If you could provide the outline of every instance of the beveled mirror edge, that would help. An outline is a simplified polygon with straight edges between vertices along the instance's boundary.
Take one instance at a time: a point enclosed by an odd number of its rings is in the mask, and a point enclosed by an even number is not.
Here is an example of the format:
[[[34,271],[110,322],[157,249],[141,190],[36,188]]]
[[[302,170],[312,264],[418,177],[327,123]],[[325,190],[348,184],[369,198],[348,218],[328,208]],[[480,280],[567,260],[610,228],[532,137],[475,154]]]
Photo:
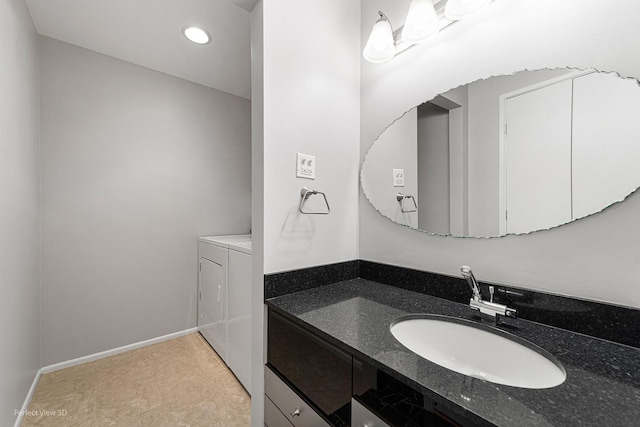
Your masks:
[[[492,239],[512,236],[513,237],[525,236],[540,232],[553,230],[575,222],[604,212],[628,199],[640,189],[640,184],[632,191],[625,196],[612,202],[600,210],[548,228],[538,229],[523,233],[509,233],[492,236],[462,236],[451,234],[445,234],[433,232],[397,222],[385,214],[375,206],[366,191],[363,176],[364,168],[367,158],[377,142],[384,132],[409,113],[421,105],[431,101],[441,94],[452,91],[469,84],[487,80],[494,77],[499,77],[512,76],[520,72],[531,72],[543,70],[559,70],[564,69],[576,71],[583,71],[592,70],[597,73],[612,74],[624,80],[632,80],[640,89],[640,78],[625,76],[616,71],[607,71],[598,69],[594,67],[588,67],[584,68],[569,66],[563,67],[550,67],[535,69],[526,68],[521,70],[516,70],[509,73],[492,75],[474,80],[472,82],[464,83],[438,93],[431,98],[421,103],[406,110],[389,124],[383,128],[368,148],[361,162],[359,175],[360,185],[360,189],[370,205],[382,216],[394,224],[425,234],[437,237],[449,237],[461,239]]]

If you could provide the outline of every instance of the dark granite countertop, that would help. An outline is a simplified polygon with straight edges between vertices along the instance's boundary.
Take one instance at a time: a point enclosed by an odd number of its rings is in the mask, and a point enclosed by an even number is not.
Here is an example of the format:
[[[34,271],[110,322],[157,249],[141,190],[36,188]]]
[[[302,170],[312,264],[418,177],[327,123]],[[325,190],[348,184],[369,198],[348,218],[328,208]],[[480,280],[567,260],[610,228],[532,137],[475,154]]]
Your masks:
[[[466,376],[444,368],[418,356],[400,344],[391,334],[390,325],[394,319],[408,314],[425,313],[472,319],[471,309],[466,305],[362,279],[354,279],[268,299],[266,304],[329,340],[342,349],[375,365],[379,368],[480,425],[515,426],[637,426],[640,419],[640,350],[635,348],[519,319],[508,319],[508,325],[499,328],[529,341],[550,352],[564,367],[568,376],[563,384],[549,389],[527,389],[495,384]],[[509,358],[509,354],[497,354],[497,358]]]

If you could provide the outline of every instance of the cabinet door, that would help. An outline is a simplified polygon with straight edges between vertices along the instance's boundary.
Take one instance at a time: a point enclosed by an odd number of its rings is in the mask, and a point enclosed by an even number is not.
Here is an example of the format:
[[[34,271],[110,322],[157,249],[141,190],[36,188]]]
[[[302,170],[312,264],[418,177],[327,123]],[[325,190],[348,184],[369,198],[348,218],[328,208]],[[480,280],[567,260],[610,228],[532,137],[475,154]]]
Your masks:
[[[389,424],[387,424],[357,401],[358,400],[352,399],[352,426],[357,427],[389,427]]]
[[[351,356],[271,310],[269,310],[268,327],[268,345],[267,358],[269,365],[290,382],[303,395],[310,401],[330,420],[338,425],[349,422],[351,410],[350,406],[352,393],[352,360]]]
[[[640,108],[640,100],[637,95],[638,83],[631,79],[622,79],[613,74],[593,73],[574,79],[573,148],[573,212],[576,219],[601,210],[608,206],[614,201],[621,200],[636,189],[640,181],[640,169],[637,162],[640,157],[640,127],[636,125]]]
[[[507,122],[505,144],[506,182],[506,233],[525,233],[535,230],[545,229],[571,221],[571,128],[572,106],[572,80],[566,80],[555,84],[508,99],[506,109]]]
[[[224,287],[224,270],[221,265],[205,258],[200,258],[200,271],[199,284],[200,288],[198,310],[198,328],[201,333],[213,347],[223,360],[226,360],[225,347],[226,349],[226,329],[224,311],[225,302]]]
[[[353,377],[352,426],[356,427],[369,426],[415,426],[450,427],[469,426],[473,425],[462,419],[453,412],[441,404],[437,403],[394,377],[380,370],[375,365],[353,358]]]
[[[229,254],[229,280],[227,290],[227,344],[228,365],[247,390],[251,391],[251,267],[251,255],[230,249]]]

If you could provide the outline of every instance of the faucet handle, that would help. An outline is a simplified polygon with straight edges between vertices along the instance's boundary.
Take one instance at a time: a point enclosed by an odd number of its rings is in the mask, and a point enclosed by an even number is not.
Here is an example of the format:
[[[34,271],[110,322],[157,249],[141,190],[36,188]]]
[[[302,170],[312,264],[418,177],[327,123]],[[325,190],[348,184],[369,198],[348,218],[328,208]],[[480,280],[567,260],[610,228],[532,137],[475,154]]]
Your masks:
[[[505,310],[505,314],[503,314],[507,317],[514,319],[518,318],[517,311],[517,310],[507,307]]]

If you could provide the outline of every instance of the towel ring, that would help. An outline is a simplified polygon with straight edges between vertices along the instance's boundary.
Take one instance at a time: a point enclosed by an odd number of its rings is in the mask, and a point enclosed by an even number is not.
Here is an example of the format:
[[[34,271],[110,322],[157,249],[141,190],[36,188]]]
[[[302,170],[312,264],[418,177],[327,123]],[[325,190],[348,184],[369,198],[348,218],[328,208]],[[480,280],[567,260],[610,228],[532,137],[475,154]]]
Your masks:
[[[402,213],[406,213],[417,212],[418,208],[417,204],[414,197],[410,195],[405,195],[401,193],[397,193],[396,198],[399,203],[400,203],[401,211]],[[414,205],[414,209],[405,209],[405,202],[408,198],[412,200]]]
[[[327,199],[325,193],[321,192],[317,190],[312,190],[306,187],[303,187],[300,192],[299,212],[303,214],[313,214],[326,215],[330,213],[330,207]],[[326,212],[306,212],[303,210],[303,206],[306,201],[309,197],[313,195],[318,195],[316,194],[322,195],[326,206],[327,210]]]

